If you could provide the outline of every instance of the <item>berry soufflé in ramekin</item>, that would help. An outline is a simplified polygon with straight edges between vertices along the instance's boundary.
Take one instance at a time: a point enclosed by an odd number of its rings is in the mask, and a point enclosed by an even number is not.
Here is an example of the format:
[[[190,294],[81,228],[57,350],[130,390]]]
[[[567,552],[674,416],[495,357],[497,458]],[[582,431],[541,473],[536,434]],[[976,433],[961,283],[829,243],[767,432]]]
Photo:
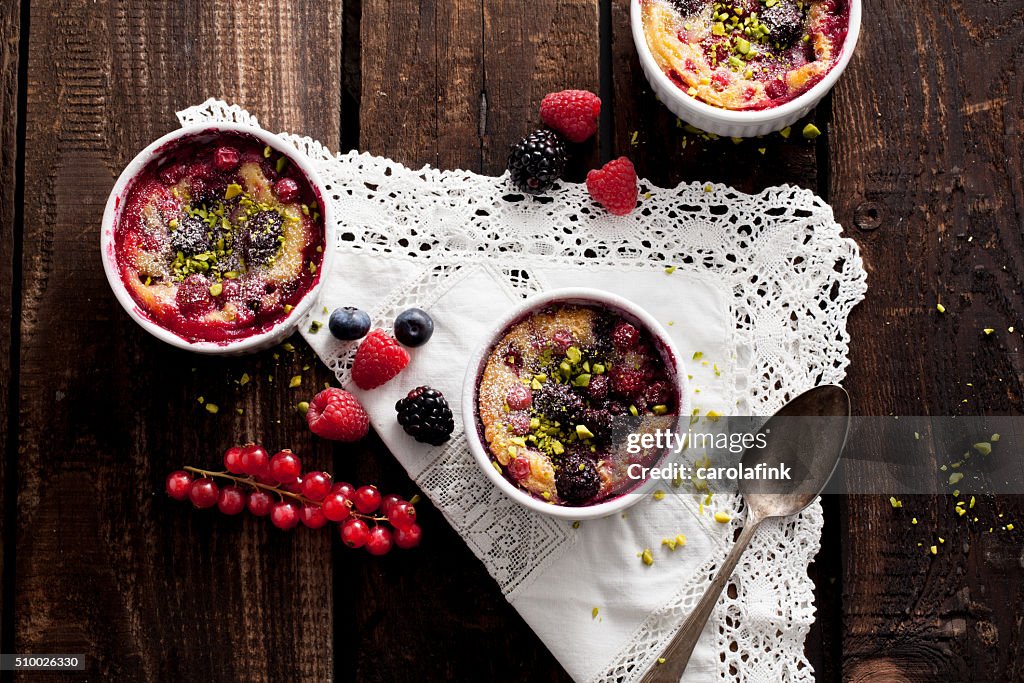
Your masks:
[[[298,318],[297,310],[321,279],[325,253],[325,221],[321,193],[297,160],[297,156],[266,143],[274,136],[227,129],[177,136],[154,151],[115,200],[112,234],[104,237],[106,269],[116,268],[118,278],[134,305],[127,310],[153,333],[177,345],[200,351],[266,341],[265,336],[289,317]]]
[[[587,507],[603,505],[637,488],[640,483],[626,472],[632,463],[650,464],[651,453],[635,456],[626,450],[623,435],[652,419],[664,427],[676,423],[682,400],[678,360],[665,342],[666,334],[653,332],[646,323],[609,301],[555,295],[506,324],[479,364],[475,395],[477,433],[490,465],[507,482],[545,507]],[[471,448],[477,439],[470,433]]]
[[[849,0],[641,0],[643,29],[650,52],[661,69],[678,87],[689,95],[712,106],[730,110],[760,110],[776,107],[797,98],[823,79],[836,64],[846,39],[850,21]]]

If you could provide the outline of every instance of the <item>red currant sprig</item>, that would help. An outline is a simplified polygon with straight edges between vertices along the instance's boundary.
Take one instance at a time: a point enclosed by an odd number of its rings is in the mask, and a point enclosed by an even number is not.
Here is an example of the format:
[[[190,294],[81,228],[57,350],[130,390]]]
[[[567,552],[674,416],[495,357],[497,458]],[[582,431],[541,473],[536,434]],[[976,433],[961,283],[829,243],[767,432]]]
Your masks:
[[[300,524],[317,530],[332,522],[336,523],[343,542],[351,548],[365,547],[371,555],[385,555],[394,546],[405,549],[417,546],[421,538],[421,529],[417,523],[414,501],[406,501],[394,494],[382,496],[375,486],[368,485],[357,488],[346,482],[333,482],[330,473],[318,471],[302,472],[301,461],[292,451],[285,449],[271,457],[262,446],[253,443],[242,446],[231,446],[224,454],[225,471],[207,470],[189,466],[168,475],[165,485],[168,495],[175,500],[189,500],[198,509],[217,507],[223,514],[236,515],[247,509],[255,516],[269,516],[272,523],[280,529],[291,530]],[[231,482],[218,488],[217,479]]]

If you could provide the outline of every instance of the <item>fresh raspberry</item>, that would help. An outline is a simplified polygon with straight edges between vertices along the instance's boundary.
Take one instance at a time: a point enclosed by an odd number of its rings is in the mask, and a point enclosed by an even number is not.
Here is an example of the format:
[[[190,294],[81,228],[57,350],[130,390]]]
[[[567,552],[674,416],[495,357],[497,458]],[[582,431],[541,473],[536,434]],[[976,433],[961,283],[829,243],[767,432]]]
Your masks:
[[[587,395],[593,400],[599,401],[605,399],[609,393],[610,381],[606,374],[592,376],[586,390]]]
[[[531,431],[531,419],[528,413],[524,412],[518,412],[511,415],[509,422],[510,431],[518,436],[523,436],[527,434]]]
[[[554,332],[552,336],[553,345],[556,351],[560,353],[565,353],[569,347],[576,343],[573,335],[569,330],[561,329]]]
[[[609,162],[600,169],[591,170],[587,176],[586,183],[588,191],[593,199],[606,208],[611,214],[621,216],[629,214],[637,204],[638,190],[637,176],[632,162],[627,157],[621,157]]]
[[[612,341],[616,348],[620,350],[629,350],[635,347],[640,339],[640,331],[634,326],[625,322],[620,322],[615,328],[612,335]]]
[[[600,114],[601,104],[600,98],[592,92],[581,90],[566,90],[549,94],[541,101],[540,116],[543,122],[572,142],[581,143],[593,136],[598,131],[598,118]]]
[[[311,400],[306,414],[307,422],[312,432],[324,438],[344,442],[355,442],[367,434],[369,426],[369,416],[353,395],[339,388],[329,388],[320,392]]]
[[[644,389],[643,378],[643,374],[641,371],[627,367],[615,368],[611,369],[612,383],[613,387],[617,393],[627,396],[631,396],[639,392]]]
[[[352,378],[358,387],[365,390],[373,389],[382,385],[392,379],[408,365],[410,358],[408,352],[398,344],[397,340],[382,330],[378,329],[370,332],[357,349],[352,369]]]

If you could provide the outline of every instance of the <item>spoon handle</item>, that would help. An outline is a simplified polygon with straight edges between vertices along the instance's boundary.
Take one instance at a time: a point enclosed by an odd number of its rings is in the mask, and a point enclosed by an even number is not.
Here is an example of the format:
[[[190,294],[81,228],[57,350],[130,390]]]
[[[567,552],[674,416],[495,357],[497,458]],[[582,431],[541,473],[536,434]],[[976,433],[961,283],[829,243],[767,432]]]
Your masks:
[[[761,521],[760,519],[748,518],[747,523],[742,530],[733,547],[722,564],[710,585],[690,615],[662,653],[663,663],[654,665],[641,679],[641,683],[678,682],[687,666],[693,651],[705,626],[713,611],[724,588],[741,556],[748,545]]]

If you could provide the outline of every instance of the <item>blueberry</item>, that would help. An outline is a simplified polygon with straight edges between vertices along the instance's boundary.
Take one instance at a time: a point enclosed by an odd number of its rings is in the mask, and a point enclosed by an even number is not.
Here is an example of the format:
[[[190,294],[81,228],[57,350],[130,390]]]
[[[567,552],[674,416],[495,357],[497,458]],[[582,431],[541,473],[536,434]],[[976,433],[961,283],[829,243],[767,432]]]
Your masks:
[[[432,318],[424,311],[418,308],[411,308],[399,314],[395,320],[394,329],[397,340],[405,346],[413,348],[421,346],[427,342],[433,334],[434,326]]]
[[[370,329],[371,321],[368,313],[353,307],[336,308],[332,313],[329,320],[329,329],[333,336],[342,340],[355,340],[364,337]]]

